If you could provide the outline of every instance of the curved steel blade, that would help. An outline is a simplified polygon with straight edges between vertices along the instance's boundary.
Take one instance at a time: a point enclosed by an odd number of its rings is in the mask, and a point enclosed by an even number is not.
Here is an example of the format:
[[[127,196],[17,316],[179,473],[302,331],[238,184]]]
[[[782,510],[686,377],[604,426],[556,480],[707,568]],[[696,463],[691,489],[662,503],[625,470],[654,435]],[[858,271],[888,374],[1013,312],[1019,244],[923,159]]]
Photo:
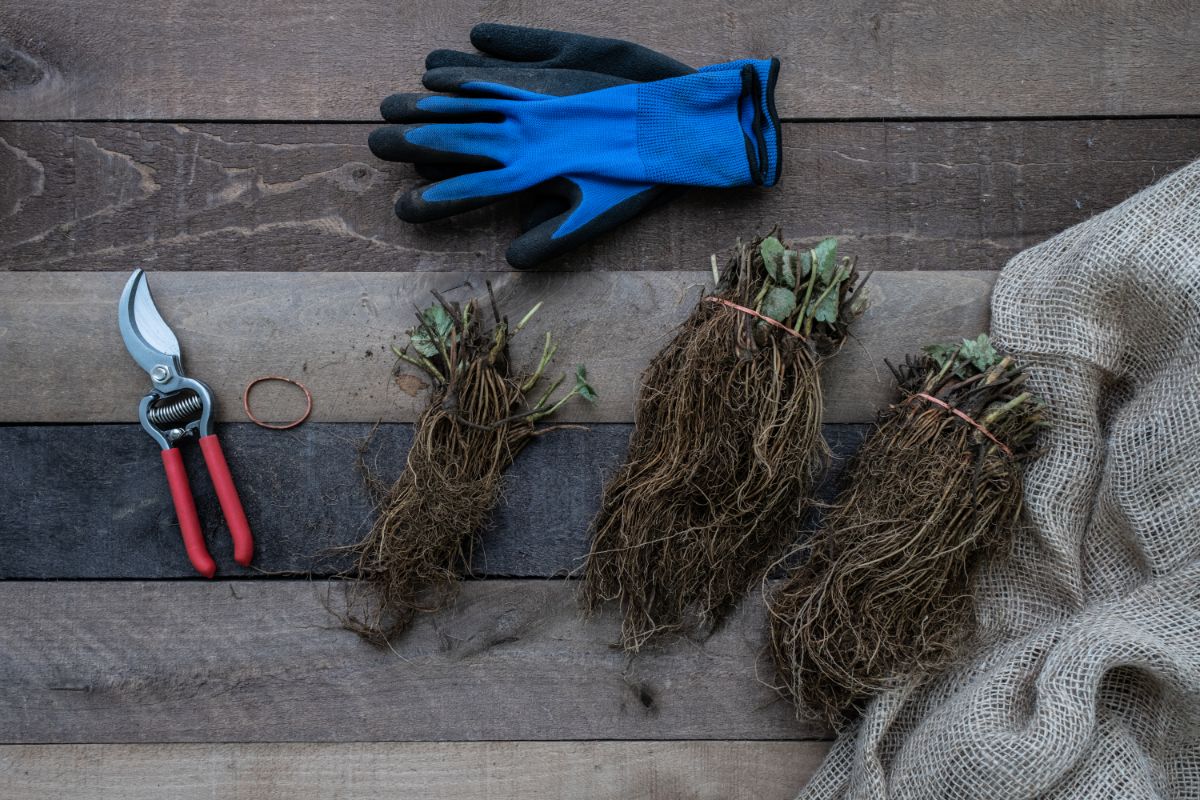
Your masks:
[[[136,268],[127,282],[123,291],[118,310],[119,327],[127,349],[136,362],[153,377],[155,368],[165,366],[174,374],[179,372],[180,349],[178,340],[162,318],[154,304],[148,288],[145,272]]]

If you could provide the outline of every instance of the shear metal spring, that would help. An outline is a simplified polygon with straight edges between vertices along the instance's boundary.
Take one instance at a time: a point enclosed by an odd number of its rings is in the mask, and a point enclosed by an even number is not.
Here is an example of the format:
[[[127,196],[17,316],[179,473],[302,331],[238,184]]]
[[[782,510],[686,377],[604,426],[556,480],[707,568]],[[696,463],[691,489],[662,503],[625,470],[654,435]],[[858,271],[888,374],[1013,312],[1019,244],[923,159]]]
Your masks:
[[[156,426],[161,427],[169,426],[196,416],[202,411],[203,405],[200,397],[192,392],[181,398],[164,402],[158,405],[150,407],[147,412],[148,419]]]

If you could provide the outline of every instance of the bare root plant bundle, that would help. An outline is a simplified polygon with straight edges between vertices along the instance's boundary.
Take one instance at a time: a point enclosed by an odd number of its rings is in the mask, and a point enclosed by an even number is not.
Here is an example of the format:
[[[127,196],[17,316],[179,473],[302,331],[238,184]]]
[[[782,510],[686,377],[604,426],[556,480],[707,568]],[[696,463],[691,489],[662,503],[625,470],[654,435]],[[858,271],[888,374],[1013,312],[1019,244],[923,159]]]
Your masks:
[[[367,538],[349,548],[356,560],[355,573],[360,580],[349,584],[344,624],[371,642],[382,646],[409,626],[417,613],[438,610],[452,598],[461,578],[469,569],[472,547],[501,497],[503,472],[527,443],[550,428],[537,430],[534,423],[553,414],[572,396],[596,399],[582,366],[577,369],[574,388],[553,400],[565,376],[540,389],[544,373],[557,348],[547,332],[539,363],[531,373],[515,373],[509,361],[509,342],[536,313],[539,303],[513,329],[499,312],[489,286],[491,326],[487,328],[477,302],[449,304],[438,294],[436,304],[418,313],[418,322],[405,349],[394,351],[401,361],[423,371],[433,383],[429,404],[419,418],[403,474],[389,487],[376,486],[379,499],[376,519]]]
[[[850,468],[848,483],[811,541],[809,557],[768,600],[772,653],[783,692],[797,702],[801,712],[840,726],[869,695],[900,682],[924,680],[953,661],[974,631],[975,619],[970,580],[979,560],[1003,552],[1022,516],[1022,464],[1033,454],[1037,432],[1044,424],[1043,406],[1023,388],[1027,377],[1011,358],[998,355],[984,335],[956,346],[934,346],[894,370],[901,399],[884,412]]]
[[[656,635],[710,629],[719,624],[796,536],[808,505],[814,476],[828,452],[821,435],[822,397],[819,366],[843,344],[849,322],[863,309],[853,262],[837,258],[836,241],[829,238],[810,250],[785,246],[775,235],[748,244],[739,243],[711,295],[703,299],[643,374],[628,459],[605,489],[585,569],[583,603],[590,611],[612,600],[622,608],[621,647],[633,653]]]

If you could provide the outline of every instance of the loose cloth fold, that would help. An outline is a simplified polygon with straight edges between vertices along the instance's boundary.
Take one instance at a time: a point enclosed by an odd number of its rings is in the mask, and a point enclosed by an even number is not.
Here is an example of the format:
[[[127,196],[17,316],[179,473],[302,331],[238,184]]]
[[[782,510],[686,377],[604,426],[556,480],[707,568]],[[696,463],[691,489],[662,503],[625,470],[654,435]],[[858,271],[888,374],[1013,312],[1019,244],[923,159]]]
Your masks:
[[[1029,369],[1031,389],[1047,401],[1052,425],[1043,438],[1047,453],[1026,471],[1027,529],[1020,533],[1009,556],[984,567],[976,589],[981,635],[964,663],[922,687],[898,687],[873,699],[861,720],[843,733],[801,798],[1200,798],[1200,162],[1195,162],[1114,208],[1014,257],[1001,272],[992,298],[992,336]]]

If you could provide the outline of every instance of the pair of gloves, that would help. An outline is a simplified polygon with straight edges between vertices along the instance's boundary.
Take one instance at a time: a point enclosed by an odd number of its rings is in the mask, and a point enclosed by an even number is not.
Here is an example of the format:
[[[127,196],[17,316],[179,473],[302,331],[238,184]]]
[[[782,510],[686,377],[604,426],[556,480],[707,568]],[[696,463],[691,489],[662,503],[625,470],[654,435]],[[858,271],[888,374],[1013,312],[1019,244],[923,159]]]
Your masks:
[[[776,184],[780,168],[780,128],[772,99],[780,62],[776,60],[741,60],[694,69],[654,51],[629,42],[555,31],[482,23],[471,30],[471,42],[481,53],[436,50],[427,56],[423,86],[442,95],[403,93],[387,97],[380,106],[386,125],[372,132],[368,146],[379,159],[412,163],[429,183],[402,194],[395,205],[398,217],[411,223],[428,222],[479,208],[524,191],[535,194],[534,208],[506,253],[509,263],[518,268],[531,268],[605,232],[689,186],[722,187]]]

